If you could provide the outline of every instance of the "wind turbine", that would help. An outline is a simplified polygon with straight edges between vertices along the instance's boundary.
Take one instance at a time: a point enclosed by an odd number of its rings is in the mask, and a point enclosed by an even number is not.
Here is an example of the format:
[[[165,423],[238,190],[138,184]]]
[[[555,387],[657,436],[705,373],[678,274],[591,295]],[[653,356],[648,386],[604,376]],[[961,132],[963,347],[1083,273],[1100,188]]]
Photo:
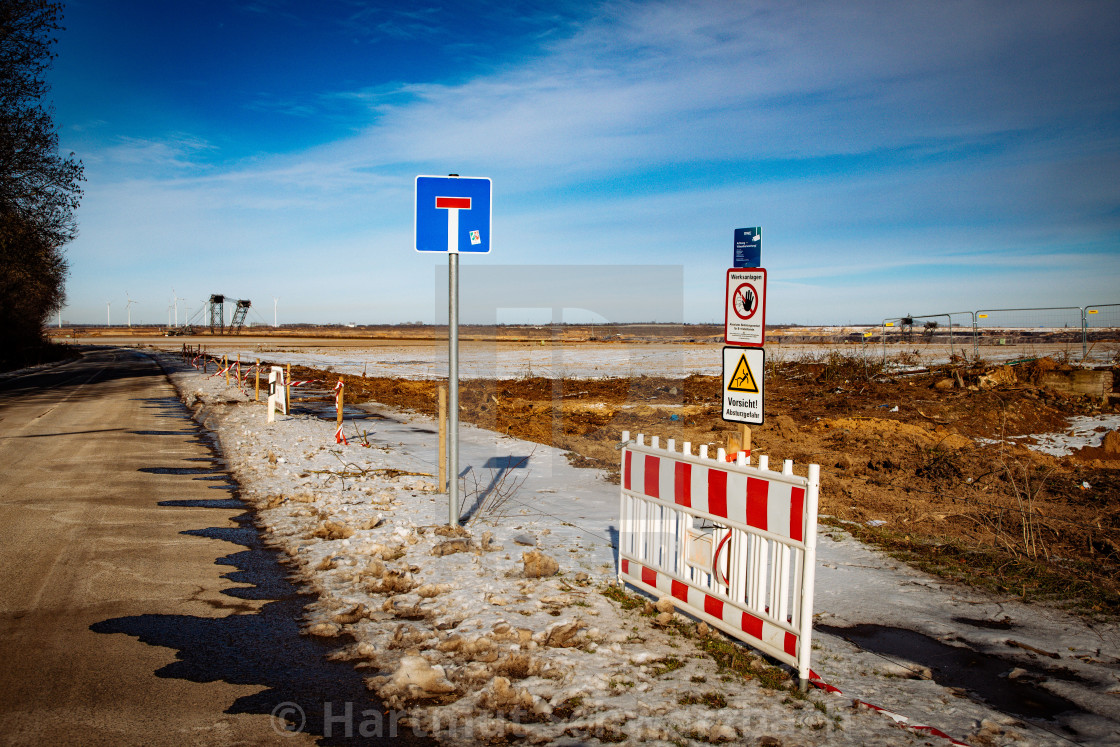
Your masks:
[[[274,297],[274,328],[278,327],[277,320],[277,313],[278,297]]]
[[[107,301],[107,327],[111,327],[111,301]]]
[[[136,302],[130,298],[126,291],[126,298],[127,299],[126,309],[128,313],[128,327],[131,328],[131,317],[130,308],[132,304]]]
[[[173,287],[173,300],[175,311],[175,326],[178,327],[177,304],[178,300],[188,300],[181,297],[177,297]]]

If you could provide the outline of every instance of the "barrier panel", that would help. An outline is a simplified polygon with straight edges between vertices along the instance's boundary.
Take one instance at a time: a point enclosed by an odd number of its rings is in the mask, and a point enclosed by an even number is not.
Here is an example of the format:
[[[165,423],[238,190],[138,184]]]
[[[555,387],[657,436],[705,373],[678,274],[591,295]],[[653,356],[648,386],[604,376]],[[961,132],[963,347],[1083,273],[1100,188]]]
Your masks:
[[[819,483],[819,465],[809,465],[807,478],[792,474],[793,461],[786,461],[781,473],[768,470],[768,457],[760,457],[758,468],[749,466],[746,454],[740,453],[734,463],[728,463],[721,448],[715,460],[707,457],[707,446],[702,446],[699,455],[692,455],[689,442],[677,453],[673,439],[663,450],[655,436],[647,447],[641,434],[634,443],[623,432],[618,580],[659,597],[670,597],[677,608],[798,669],[803,690],[809,682]]]
[[[267,423],[275,422],[275,413],[278,409],[281,414],[288,415],[287,398],[287,387],[285,383],[285,374],[284,369],[278,366],[272,366],[268,380],[268,408]]]

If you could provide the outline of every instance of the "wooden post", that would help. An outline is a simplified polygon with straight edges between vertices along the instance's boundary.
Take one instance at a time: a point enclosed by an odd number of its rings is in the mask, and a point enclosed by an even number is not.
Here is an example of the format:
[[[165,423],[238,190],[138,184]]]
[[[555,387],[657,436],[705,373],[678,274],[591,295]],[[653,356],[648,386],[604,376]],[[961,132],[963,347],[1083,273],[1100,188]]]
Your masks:
[[[751,449],[751,432],[750,427],[744,424],[741,428],[741,432],[737,433],[729,433],[727,436],[727,446],[726,451],[728,455],[735,455],[744,450],[749,458]]]
[[[254,401],[259,401],[260,375],[260,362],[258,357],[255,364],[255,394]]]
[[[447,490],[446,461],[447,392],[446,386],[442,385],[438,389],[439,397],[438,430],[438,479],[441,490]]]
[[[336,409],[337,413],[336,418],[336,425],[341,429],[343,422],[344,390],[344,383],[342,378],[340,376],[336,397]]]
[[[741,443],[741,434],[733,432],[726,435],[726,453],[729,455],[737,454],[740,449]]]
[[[222,367],[225,372],[225,379],[228,388],[230,381],[228,355],[223,354],[222,361]]]
[[[284,393],[285,401],[285,414],[290,414],[291,410],[290,386],[291,376],[290,370],[291,366],[290,363],[285,365],[285,389]]]
[[[238,353],[237,358],[237,365],[236,374],[238,386],[240,389],[242,382],[242,375],[240,357],[240,353]]]

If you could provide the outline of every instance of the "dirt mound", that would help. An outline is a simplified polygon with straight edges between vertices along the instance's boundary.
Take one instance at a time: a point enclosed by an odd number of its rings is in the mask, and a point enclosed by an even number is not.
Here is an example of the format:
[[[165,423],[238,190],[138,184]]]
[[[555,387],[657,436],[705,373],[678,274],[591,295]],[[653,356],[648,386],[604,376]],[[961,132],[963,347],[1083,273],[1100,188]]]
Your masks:
[[[921,425],[916,425],[899,421],[871,418],[839,418],[820,420],[820,426],[825,430],[835,428],[849,431],[856,438],[861,440],[892,441],[900,445],[929,448],[940,446],[945,448],[958,449],[971,445],[972,441],[965,437],[945,431],[939,432]]]
[[[1092,462],[1099,460],[1107,463],[1120,461],[1120,430],[1113,430],[1104,435],[1100,446],[1093,447],[1087,446],[1078,450],[1074,455],[1079,461]]]

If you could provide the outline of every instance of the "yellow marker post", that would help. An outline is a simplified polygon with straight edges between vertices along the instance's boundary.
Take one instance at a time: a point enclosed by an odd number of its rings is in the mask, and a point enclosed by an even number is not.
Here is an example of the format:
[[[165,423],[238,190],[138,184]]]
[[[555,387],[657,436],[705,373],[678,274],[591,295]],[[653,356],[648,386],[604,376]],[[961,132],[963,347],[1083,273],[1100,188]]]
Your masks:
[[[344,383],[342,378],[340,376],[336,399],[336,424],[340,429],[343,424],[344,390]]]

